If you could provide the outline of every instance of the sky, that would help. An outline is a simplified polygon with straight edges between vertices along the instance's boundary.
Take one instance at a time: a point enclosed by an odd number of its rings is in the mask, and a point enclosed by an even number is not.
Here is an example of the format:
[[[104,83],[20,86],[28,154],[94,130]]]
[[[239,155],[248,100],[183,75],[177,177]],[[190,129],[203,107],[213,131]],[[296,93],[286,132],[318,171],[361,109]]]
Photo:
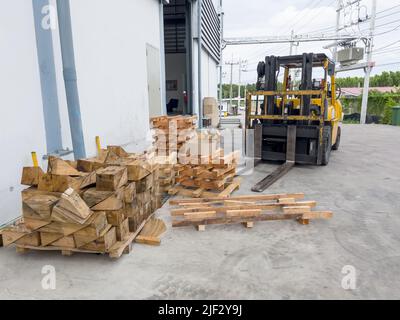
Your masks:
[[[223,0],[224,20],[224,37],[253,37],[276,36],[289,36],[292,30],[297,34],[310,34],[319,35],[323,33],[333,35],[335,31],[337,0],[228,0]],[[371,74],[378,74],[384,71],[400,71],[400,0],[377,0],[376,30],[374,40],[374,51],[372,59],[376,64]],[[256,68],[258,61],[263,60],[266,55],[288,55],[290,44],[272,44],[233,46],[227,46],[223,52],[224,65],[223,70],[223,83],[230,83],[230,66],[224,62],[244,60],[241,76],[241,83],[254,83],[256,79]],[[348,25],[359,17],[363,18],[371,12],[372,0],[360,0],[360,11],[355,5],[347,8],[345,13],[341,17],[341,26],[344,22]],[[305,52],[323,52],[332,58],[332,51],[322,48],[333,41],[300,43],[296,49],[298,54]],[[347,27],[341,32],[345,34],[368,35],[370,22],[368,21],[358,25]],[[338,77],[355,76],[363,76],[364,72],[359,70],[340,73]],[[239,76],[239,65],[233,65],[233,82],[238,84]],[[347,0],[342,0],[343,3],[354,2]],[[363,47],[363,42],[357,44]]]

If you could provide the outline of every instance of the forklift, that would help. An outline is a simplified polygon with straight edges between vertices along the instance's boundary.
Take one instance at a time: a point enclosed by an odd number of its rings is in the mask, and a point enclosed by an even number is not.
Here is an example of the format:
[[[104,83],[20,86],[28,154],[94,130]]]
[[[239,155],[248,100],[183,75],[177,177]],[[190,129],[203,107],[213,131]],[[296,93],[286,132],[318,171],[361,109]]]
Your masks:
[[[260,193],[289,171],[296,164],[328,165],[331,151],[339,148],[341,134],[342,106],[339,100],[341,91],[335,82],[335,63],[322,53],[303,53],[302,55],[280,56],[266,56],[264,61],[258,63],[257,70],[257,78],[256,91],[248,93],[246,97],[246,115],[245,128],[254,130],[254,157],[259,160],[286,161],[281,166],[254,186],[252,190]],[[301,71],[301,80],[296,82],[292,80],[294,73]],[[282,70],[283,72],[283,81],[277,81]],[[320,78],[313,77],[316,73]]]

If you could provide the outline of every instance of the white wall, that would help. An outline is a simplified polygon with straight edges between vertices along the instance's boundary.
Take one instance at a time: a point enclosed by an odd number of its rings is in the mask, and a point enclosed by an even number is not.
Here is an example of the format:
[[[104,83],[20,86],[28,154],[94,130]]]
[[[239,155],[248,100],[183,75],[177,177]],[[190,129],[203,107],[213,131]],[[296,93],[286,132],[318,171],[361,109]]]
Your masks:
[[[0,23],[0,50],[1,54],[0,65],[0,111],[0,147],[1,153],[0,164],[0,224],[7,222],[21,214],[20,185],[20,180],[23,166],[32,166],[30,151],[37,151],[39,161],[46,152],[46,144],[38,62],[36,52],[36,47],[33,14],[31,1],[21,0],[6,1],[0,0]]]
[[[182,111],[184,106],[183,93],[186,87],[185,83],[186,65],[186,54],[182,53],[176,54],[165,54],[166,76],[166,80],[177,80],[178,84],[177,91],[166,91],[166,102],[168,103],[170,99],[179,99],[179,105],[178,109],[173,109],[175,110]]]
[[[149,121],[146,58],[146,42],[160,49],[159,0],[84,0],[71,0],[71,12],[78,86],[86,150],[88,157],[96,154],[95,135],[101,136],[102,145],[113,144],[123,145],[128,144],[127,149],[135,151],[136,143],[141,143],[148,133]]]
[[[218,80],[218,66],[217,62],[213,59],[207,51],[203,47],[201,57],[201,82],[202,97],[212,97],[217,98]],[[194,113],[198,114],[198,63],[198,46],[197,41],[193,41],[193,53],[194,51],[193,60],[193,82],[194,108]]]

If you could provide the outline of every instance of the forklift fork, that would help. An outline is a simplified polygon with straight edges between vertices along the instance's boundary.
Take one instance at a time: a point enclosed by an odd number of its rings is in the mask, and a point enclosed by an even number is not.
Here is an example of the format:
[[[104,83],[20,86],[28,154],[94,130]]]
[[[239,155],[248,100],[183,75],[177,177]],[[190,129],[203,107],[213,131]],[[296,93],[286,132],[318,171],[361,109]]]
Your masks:
[[[287,128],[286,156],[286,162],[280,166],[252,187],[251,191],[258,192],[262,192],[270,186],[289,171],[293,167],[295,163],[296,147],[296,126],[290,124]]]

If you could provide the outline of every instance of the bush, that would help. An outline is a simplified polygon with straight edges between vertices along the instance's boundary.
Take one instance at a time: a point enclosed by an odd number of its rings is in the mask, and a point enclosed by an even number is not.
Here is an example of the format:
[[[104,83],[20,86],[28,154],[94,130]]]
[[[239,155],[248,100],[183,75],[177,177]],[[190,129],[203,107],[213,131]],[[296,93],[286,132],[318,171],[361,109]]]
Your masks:
[[[384,109],[383,117],[381,123],[386,124],[391,124],[392,122],[392,118],[393,108],[396,104],[396,102],[393,98],[389,98],[386,103]]]

